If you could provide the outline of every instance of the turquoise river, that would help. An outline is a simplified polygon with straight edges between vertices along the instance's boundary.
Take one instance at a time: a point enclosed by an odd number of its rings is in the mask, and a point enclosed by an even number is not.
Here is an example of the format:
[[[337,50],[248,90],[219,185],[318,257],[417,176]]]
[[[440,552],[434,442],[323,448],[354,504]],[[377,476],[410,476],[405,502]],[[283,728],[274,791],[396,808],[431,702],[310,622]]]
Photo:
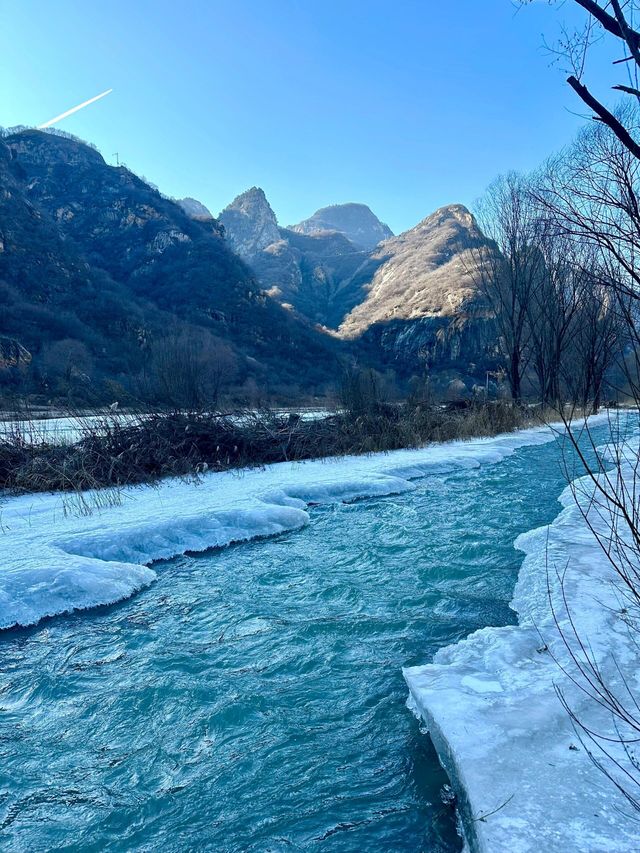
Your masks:
[[[407,708],[402,666],[428,662],[436,651],[481,627],[514,622],[509,604],[522,556],[512,545],[518,534],[551,521],[561,508],[556,500],[566,482],[558,443],[522,448],[501,463],[416,481],[417,490],[400,496],[313,508],[309,525],[300,531],[158,563],[158,581],[122,604],[43,621],[37,628],[6,631],[0,635],[0,849],[8,851],[201,851],[261,853],[272,851],[447,853],[461,849],[453,808],[442,800],[445,777],[429,740]]]

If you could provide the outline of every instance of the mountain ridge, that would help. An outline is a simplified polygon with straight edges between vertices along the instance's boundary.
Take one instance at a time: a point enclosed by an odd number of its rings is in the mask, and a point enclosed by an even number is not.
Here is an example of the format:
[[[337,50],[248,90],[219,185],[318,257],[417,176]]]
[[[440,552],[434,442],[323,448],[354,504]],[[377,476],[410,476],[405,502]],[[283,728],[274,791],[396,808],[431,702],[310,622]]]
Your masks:
[[[424,370],[425,359],[437,369],[444,364],[458,364],[464,369],[486,359],[492,348],[491,336],[494,332],[473,271],[478,261],[476,250],[488,250],[491,244],[481,232],[472,214],[461,204],[444,205],[406,231],[377,243],[370,251],[357,248],[345,234],[334,230],[316,230],[315,224],[307,229],[279,228],[279,239],[261,248],[251,232],[251,209],[244,202],[246,192],[231,204],[243,209],[243,249],[252,248],[243,256],[268,294],[326,328],[334,337],[366,349],[377,362],[381,359],[402,371]],[[258,200],[273,229],[270,238],[275,236],[276,216],[261,189]],[[238,246],[232,221],[225,230],[233,245]]]
[[[446,205],[400,235],[388,237],[367,250],[358,246],[341,230],[317,230],[318,220],[298,230],[281,227],[263,190],[255,186],[237,196],[215,220],[196,198],[169,199],[123,166],[108,166],[97,150],[69,136],[23,129],[0,137],[0,302],[0,335],[8,341],[7,353],[23,346],[29,357],[3,359],[3,376],[28,374],[40,389],[50,388],[51,373],[114,379],[129,387],[133,377],[144,376],[154,346],[169,334],[178,334],[204,352],[222,352],[236,383],[252,381],[260,388],[318,388],[339,382],[341,357],[398,373],[399,377],[446,371],[478,375],[495,350],[495,329],[470,273],[474,250],[489,246],[469,211],[461,205]],[[344,212],[344,204],[323,209]],[[62,352],[67,368],[59,367]],[[384,225],[366,208],[379,227]]]
[[[363,299],[342,322],[338,332],[344,337],[355,337],[375,322],[396,319],[410,320],[428,316],[453,316],[461,311],[466,304],[479,299],[478,284],[472,273],[474,264],[473,251],[487,246],[491,243],[481,232],[473,216],[467,208],[460,204],[449,204],[437,209],[412,228],[381,243],[371,255],[370,281],[364,287]]]
[[[294,310],[307,319],[322,326],[331,327],[352,307],[353,302],[339,285],[350,276],[365,258],[365,253],[340,232],[332,231],[305,234],[279,226],[277,218],[262,189],[253,187],[238,195],[221,213],[219,219],[230,247],[252,268],[261,285],[271,298]]]

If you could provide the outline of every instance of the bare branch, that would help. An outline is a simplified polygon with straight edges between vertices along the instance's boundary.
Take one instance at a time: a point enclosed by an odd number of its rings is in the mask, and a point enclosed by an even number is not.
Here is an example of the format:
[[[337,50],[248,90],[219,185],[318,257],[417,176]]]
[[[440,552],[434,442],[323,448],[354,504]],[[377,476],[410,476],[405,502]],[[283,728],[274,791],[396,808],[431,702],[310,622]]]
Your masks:
[[[566,80],[569,84],[584,102],[588,106],[595,112],[599,119],[609,127],[617,137],[636,158],[640,159],[640,146],[633,138],[621,122],[602,104],[591,94],[591,92],[572,75]]]

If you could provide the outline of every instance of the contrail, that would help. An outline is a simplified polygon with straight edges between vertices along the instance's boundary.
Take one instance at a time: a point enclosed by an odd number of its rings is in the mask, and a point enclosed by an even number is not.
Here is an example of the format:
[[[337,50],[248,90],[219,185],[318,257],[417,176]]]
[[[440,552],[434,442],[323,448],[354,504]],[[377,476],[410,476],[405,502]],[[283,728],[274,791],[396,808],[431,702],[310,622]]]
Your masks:
[[[104,97],[114,90],[110,88],[102,93],[74,107],[44,123],[38,126],[38,129],[44,129],[51,126],[91,104]]]

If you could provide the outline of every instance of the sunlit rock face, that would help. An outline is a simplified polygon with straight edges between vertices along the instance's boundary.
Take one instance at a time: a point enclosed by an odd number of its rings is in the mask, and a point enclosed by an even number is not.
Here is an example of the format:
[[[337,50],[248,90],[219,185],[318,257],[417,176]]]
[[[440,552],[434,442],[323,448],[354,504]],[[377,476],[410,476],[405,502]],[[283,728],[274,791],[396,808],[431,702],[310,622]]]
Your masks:
[[[337,205],[323,209],[295,227],[279,229],[275,215],[262,190],[254,188],[240,195],[220,216],[229,245],[251,266],[262,288],[272,298],[365,351],[374,362],[391,365],[404,374],[419,371],[427,364],[437,370],[452,364],[467,372],[478,373],[496,353],[495,328],[489,311],[478,290],[478,252],[491,251],[491,245],[465,206],[454,204],[439,209],[411,229],[396,236],[364,205]]]
[[[409,320],[427,317],[454,317],[463,311],[478,298],[478,283],[473,271],[477,261],[474,252],[490,245],[479,229],[471,213],[463,205],[450,205],[439,209],[411,229],[380,244],[370,256],[368,264],[358,272],[362,289],[362,298],[340,325],[340,334],[345,337],[356,337],[375,323],[396,320]]]
[[[421,362],[437,369],[446,364],[456,364],[473,373],[496,353],[496,333],[491,314],[479,290],[477,271],[480,253],[493,251],[491,243],[481,232],[472,214],[462,205],[454,204],[439,209],[411,229],[379,244],[356,273],[357,282],[349,283],[352,294],[359,287],[356,303],[339,326],[338,335],[344,339],[365,341],[382,352],[384,359],[415,370]]]
[[[254,187],[238,196],[220,215],[219,220],[223,226],[228,244],[253,270],[261,286],[272,298],[314,322],[335,329],[355,303],[346,284],[368,255],[343,234],[336,230],[307,234],[278,226],[276,217],[262,189]]]

